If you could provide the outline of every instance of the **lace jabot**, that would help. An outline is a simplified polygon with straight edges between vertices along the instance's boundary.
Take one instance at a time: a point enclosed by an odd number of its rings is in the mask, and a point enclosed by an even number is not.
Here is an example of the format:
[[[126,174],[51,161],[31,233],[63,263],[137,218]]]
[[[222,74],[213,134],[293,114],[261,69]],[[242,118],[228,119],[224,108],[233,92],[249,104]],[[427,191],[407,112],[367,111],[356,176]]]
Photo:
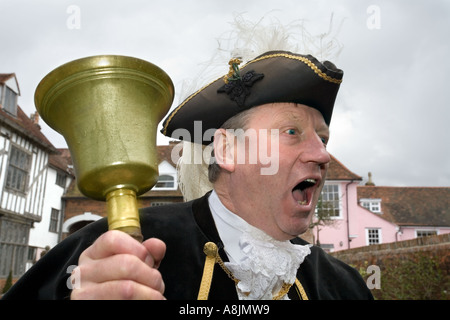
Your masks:
[[[226,262],[225,265],[233,274],[236,278],[240,280],[237,286],[238,295],[241,300],[268,300],[273,298],[280,290],[283,284],[294,284],[298,268],[308,254],[310,254],[310,246],[295,245],[288,241],[278,241],[274,239],[260,230],[249,225],[247,231],[242,234],[240,238],[241,249],[246,256],[238,263]],[[287,300],[289,299],[286,294],[282,299]]]
[[[279,241],[274,239],[261,230],[254,227],[224,207],[214,190],[209,198],[210,208],[225,249],[230,260],[225,265],[239,281],[237,288],[238,295],[240,300],[272,299],[280,290],[284,284],[294,284],[298,268],[310,252],[310,245],[295,245],[288,241]],[[287,294],[282,298],[288,300]]]

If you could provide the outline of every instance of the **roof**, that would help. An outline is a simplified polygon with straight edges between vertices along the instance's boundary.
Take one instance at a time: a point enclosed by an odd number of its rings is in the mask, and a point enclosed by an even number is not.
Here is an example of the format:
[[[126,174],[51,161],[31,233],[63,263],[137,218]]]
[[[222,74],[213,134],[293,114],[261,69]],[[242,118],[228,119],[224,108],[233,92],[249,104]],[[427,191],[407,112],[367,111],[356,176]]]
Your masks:
[[[20,95],[20,90],[16,75],[14,74],[16,73],[0,73],[0,84],[6,84],[7,81],[13,78],[16,86],[17,91],[16,93]],[[10,88],[13,89],[15,88]]]
[[[72,168],[72,162],[69,150],[66,148],[60,148],[62,149],[57,149],[59,153],[53,154],[52,153],[49,157],[49,165],[55,168],[65,172],[73,176],[74,174]]]
[[[450,226],[450,187],[397,187],[375,186],[357,186],[357,193],[358,201],[365,198],[370,199],[381,199],[381,217],[400,226]]]
[[[56,149],[41,131],[41,129],[37,122],[37,112],[34,116],[35,120],[30,119],[22,110],[19,105],[16,106],[17,114],[14,116],[0,108],[0,124],[4,125],[8,127],[37,144],[51,153],[57,153]],[[15,73],[0,73],[0,84],[6,84],[10,80],[13,79],[17,88],[17,92],[20,96],[20,91],[17,79]]]
[[[15,76],[15,74],[13,73],[4,74],[6,73],[0,73],[0,83],[4,84],[5,82]]]
[[[50,141],[49,141],[41,131],[40,126],[37,124],[26,115],[20,107],[21,106],[17,105],[17,117],[15,117],[0,108],[0,124],[7,126],[19,133],[25,136],[51,153],[56,153],[57,151]]]
[[[362,177],[352,172],[333,156],[330,153],[331,159],[328,171],[326,178],[328,180],[362,180]]]

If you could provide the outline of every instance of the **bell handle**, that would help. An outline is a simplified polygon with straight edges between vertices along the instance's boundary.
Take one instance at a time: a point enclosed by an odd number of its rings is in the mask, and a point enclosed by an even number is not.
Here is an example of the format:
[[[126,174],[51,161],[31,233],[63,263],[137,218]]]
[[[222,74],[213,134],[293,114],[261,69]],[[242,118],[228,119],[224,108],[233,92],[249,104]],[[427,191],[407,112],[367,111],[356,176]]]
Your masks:
[[[108,230],[119,230],[128,234],[139,242],[143,242],[143,236],[141,232],[136,194],[134,190],[124,188],[116,189],[107,193],[106,197],[107,207]]]

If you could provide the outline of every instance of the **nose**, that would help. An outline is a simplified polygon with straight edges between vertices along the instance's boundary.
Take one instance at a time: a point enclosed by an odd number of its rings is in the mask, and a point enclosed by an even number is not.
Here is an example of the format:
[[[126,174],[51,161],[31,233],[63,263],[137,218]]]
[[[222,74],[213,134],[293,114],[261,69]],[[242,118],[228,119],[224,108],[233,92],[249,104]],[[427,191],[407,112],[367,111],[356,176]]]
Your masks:
[[[321,138],[314,132],[314,133],[309,134],[307,138],[303,142],[302,151],[300,155],[300,161],[306,163],[315,163],[322,167],[330,162],[331,158]]]

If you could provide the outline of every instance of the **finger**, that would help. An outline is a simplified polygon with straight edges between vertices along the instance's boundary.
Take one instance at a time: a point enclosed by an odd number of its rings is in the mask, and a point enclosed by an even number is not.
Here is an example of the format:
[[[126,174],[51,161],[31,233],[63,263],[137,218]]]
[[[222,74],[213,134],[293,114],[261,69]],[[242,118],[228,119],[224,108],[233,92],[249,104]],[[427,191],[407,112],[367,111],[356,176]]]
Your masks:
[[[73,290],[71,294],[71,299],[74,300],[143,300],[165,300],[165,298],[161,292],[130,280],[123,280],[121,281],[110,281],[99,284],[86,286],[82,286],[78,289]]]
[[[163,293],[164,291],[164,284],[160,272],[144,263],[136,256],[124,254],[118,254],[99,260],[92,260],[85,264],[79,266],[79,276],[82,286],[86,284],[97,283],[101,283],[118,280],[130,280],[152,288]]]
[[[145,262],[151,267],[158,268],[161,262],[165,255],[166,249],[166,244],[162,241],[159,239],[155,238],[151,238],[143,242],[143,244],[150,254]]]
[[[127,234],[123,232],[115,230],[111,230],[101,235],[93,244],[84,251],[80,257],[80,261],[86,257],[97,260],[117,254],[130,254],[134,255],[138,257],[143,261],[148,257],[148,251],[142,244],[131,237]]]

